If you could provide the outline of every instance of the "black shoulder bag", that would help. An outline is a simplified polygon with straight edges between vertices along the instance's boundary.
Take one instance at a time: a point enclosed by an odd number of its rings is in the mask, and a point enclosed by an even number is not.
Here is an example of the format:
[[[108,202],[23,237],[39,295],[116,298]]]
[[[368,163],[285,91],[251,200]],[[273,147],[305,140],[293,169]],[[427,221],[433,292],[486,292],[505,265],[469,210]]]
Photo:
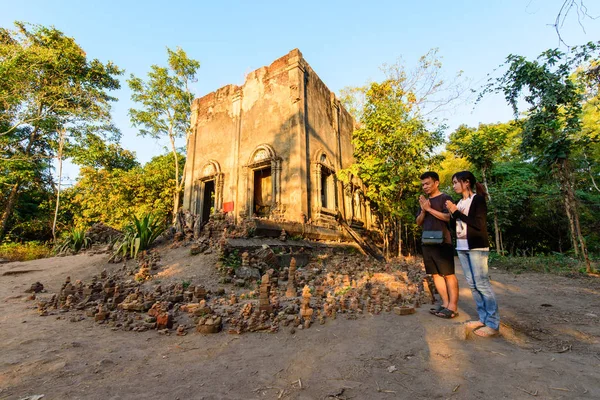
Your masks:
[[[425,245],[438,245],[443,244],[444,240],[443,233],[443,231],[423,231],[422,238],[422,244]]]

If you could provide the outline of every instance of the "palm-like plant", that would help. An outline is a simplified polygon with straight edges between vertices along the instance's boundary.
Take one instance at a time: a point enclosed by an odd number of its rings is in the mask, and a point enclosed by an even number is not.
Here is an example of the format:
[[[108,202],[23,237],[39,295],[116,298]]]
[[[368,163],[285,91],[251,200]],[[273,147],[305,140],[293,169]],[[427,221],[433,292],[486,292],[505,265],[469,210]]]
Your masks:
[[[58,254],[63,254],[69,251],[74,254],[78,253],[82,249],[89,248],[91,244],[91,240],[86,234],[85,230],[81,229],[72,228],[64,237],[54,250]]]
[[[117,249],[116,254],[120,254],[124,257],[136,258],[139,252],[148,249],[154,241],[164,230],[164,222],[151,214],[145,214],[140,220],[135,216],[133,216],[130,223],[124,228],[124,235]]]

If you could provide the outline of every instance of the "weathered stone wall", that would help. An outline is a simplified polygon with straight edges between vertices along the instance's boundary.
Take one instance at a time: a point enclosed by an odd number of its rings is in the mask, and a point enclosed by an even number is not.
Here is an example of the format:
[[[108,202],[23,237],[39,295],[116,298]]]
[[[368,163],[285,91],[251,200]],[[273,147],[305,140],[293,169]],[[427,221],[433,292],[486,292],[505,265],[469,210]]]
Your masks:
[[[265,168],[271,168],[272,193],[268,194],[272,204],[269,217],[282,220],[304,222],[309,219],[321,224],[334,226],[337,210],[347,217],[353,216],[352,191],[345,190],[335,176],[337,172],[353,163],[351,138],[354,122],[350,115],[302,57],[297,48],[266,67],[262,67],[248,74],[243,86],[229,85],[194,101],[192,123],[195,127],[188,146],[188,164],[185,180],[184,208],[202,215],[205,188],[215,183],[214,210],[221,210],[224,203],[234,203],[233,213],[237,217],[253,212],[254,172]],[[323,189],[327,194],[327,208],[322,203]],[[321,174],[325,175],[326,182],[321,179]],[[366,218],[366,212],[360,218]]]
[[[336,172],[349,167],[354,162],[352,145],[351,140],[354,127],[354,120],[337,99],[334,93],[330,91],[313,70],[307,65],[307,82],[306,86],[307,100],[307,126],[309,141],[309,147],[308,151],[311,159],[311,217],[317,219],[326,218],[327,214],[321,215],[322,207],[319,196],[320,185],[319,181],[323,168]],[[347,211],[345,205],[350,199],[344,194],[343,185],[335,178],[335,198],[336,210],[332,210],[332,206],[325,208],[326,213],[339,210],[345,218],[352,214]]]
[[[244,85],[240,87],[232,85],[227,86],[194,101],[195,119],[196,128],[190,142],[188,150],[188,158],[191,168],[187,171],[184,200],[184,207],[197,213],[201,213],[201,185],[198,181],[222,173],[222,188],[217,187],[216,208],[220,208],[224,202],[234,202],[234,213],[238,215],[248,209],[246,192],[250,189],[252,169],[244,167],[253,163],[253,157],[262,158],[265,151],[267,156],[279,159],[281,168],[279,193],[284,193],[281,203],[298,202],[302,192],[297,168],[292,168],[289,161],[293,153],[293,149],[298,146],[298,126],[303,118],[299,114],[302,102],[297,93],[300,75],[294,66],[301,58],[300,52],[296,50],[277,60],[267,67],[263,67],[248,74]],[[211,160],[220,166],[220,172],[210,166]],[[263,144],[268,145],[260,149]]]

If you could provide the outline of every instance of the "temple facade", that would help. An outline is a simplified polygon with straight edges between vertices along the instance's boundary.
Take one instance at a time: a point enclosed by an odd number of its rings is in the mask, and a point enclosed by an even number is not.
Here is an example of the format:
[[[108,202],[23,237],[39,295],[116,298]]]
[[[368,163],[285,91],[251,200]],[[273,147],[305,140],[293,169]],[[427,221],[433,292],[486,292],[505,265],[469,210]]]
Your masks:
[[[273,221],[308,223],[327,228],[337,229],[336,215],[340,215],[353,227],[371,229],[376,221],[364,196],[364,187],[358,178],[352,176],[347,183],[342,183],[336,176],[337,172],[353,164],[353,149],[351,141],[354,124],[353,118],[307,63],[296,48],[267,67],[260,68],[248,74],[243,86],[229,85],[194,101],[192,108],[192,130],[187,149],[187,166],[185,174],[184,208],[200,216],[201,223],[206,223],[211,213],[218,211],[230,213],[237,219],[252,216]]]

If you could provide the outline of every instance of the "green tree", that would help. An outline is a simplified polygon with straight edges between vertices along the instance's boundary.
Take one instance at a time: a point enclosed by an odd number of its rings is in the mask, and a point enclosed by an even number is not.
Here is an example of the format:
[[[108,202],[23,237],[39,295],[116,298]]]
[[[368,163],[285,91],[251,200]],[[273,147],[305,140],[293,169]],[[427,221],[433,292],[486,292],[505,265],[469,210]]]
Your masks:
[[[440,153],[441,159],[438,171],[440,178],[440,190],[451,195],[454,193],[451,176],[458,171],[469,170],[472,168],[471,163],[466,159],[462,157],[458,157],[452,152],[446,150]]]
[[[194,96],[190,89],[189,85],[196,81],[196,73],[200,66],[198,61],[188,58],[186,53],[178,47],[175,51],[167,48],[168,58],[168,67],[152,66],[146,82],[132,75],[128,81],[129,86],[132,91],[132,100],[140,104],[141,109],[130,109],[129,114],[133,125],[140,128],[140,135],[158,138],[166,136],[169,141],[175,165],[176,178],[173,200],[173,219],[176,215],[180,204],[180,196],[183,186],[183,177],[185,173],[185,164],[181,172],[179,165],[179,157],[177,157],[176,138],[186,137],[186,146],[188,145],[191,126],[191,107]]]
[[[94,169],[105,169],[109,171],[120,169],[126,171],[139,166],[135,153],[123,148],[117,143],[108,143],[102,136],[92,132],[87,132],[78,138],[77,142],[72,145],[69,151],[69,155],[74,163],[82,167],[90,167]]]
[[[141,217],[147,214],[152,214],[161,219],[172,217],[172,203],[175,187],[176,176],[174,167],[173,154],[169,154],[155,157],[143,166],[136,166],[128,170],[86,167],[81,168],[79,180],[74,186],[66,190],[68,212],[73,218],[74,225],[79,228],[86,228],[97,222],[102,222],[119,229],[123,228],[130,220],[131,216]],[[179,163],[185,162],[184,157],[178,153]]]
[[[393,82],[405,95],[403,100],[410,106],[408,112],[413,116],[418,115],[425,120],[435,119],[437,115],[445,111],[461,98],[466,89],[467,83],[460,70],[455,76],[448,80],[444,79],[444,75],[439,49],[433,48],[419,58],[416,67],[410,70],[406,68],[404,60],[400,57],[392,64],[383,64],[380,68],[386,80]],[[372,82],[366,85],[357,87],[345,87],[340,90],[340,99],[346,108],[354,118],[356,122],[360,125],[366,105],[366,95]]]
[[[384,230],[391,231],[393,237],[399,237],[401,230],[401,220],[413,219],[412,210],[408,207],[407,200],[414,197],[419,190],[419,174],[430,165],[434,157],[434,150],[442,141],[442,130],[428,130],[424,120],[415,115],[410,99],[413,94],[405,92],[398,81],[387,80],[381,83],[372,83],[366,93],[365,105],[361,120],[361,127],[354,131],[353,138],[355,163],[347,170],[342,172],[342,181],[347,173],[351,173],[361,178],[367,188],[367,195],[377,206],[384,219]]]
[[[21,182],[20,195],[15,201],[7,231],[7,237],[14,241],[39,239],[46,240],[50,232],[50,220],[49,203],[53,197],[52,178],[50,171],[50,157],[47,143],[36,143],[31,150],[35,157],[21,157],[31,133],[31,127],[19,127],[8,134],[0,137],[0,210],[5,210],[16,180]]]
[[[503,250],[501,243],[501,232],[499,228],[497,211],[493,208],[494,203],[488,183],[488,176],[495,163],[515,153],[518,143],[516,139],[520,129],[517,122],[504,124],[481,124],[476,128],[472,128],[465,125],[459,126],[450,136],[447,148],[458,156],[466,159],[481,173],[483,184],[489,195],[489,200],[493,210],[494,218],[494,227],[496,251],[502,254]]]
[[[522,149],[525,154],[533,157],[539,165],[551,168],[554,176],[558,183],[562,194],[565,213],[569,222],[573,248],[576,254],[580,254],[586,263],[588,272],[592,270],[585,241],[581,231],[578,204],[576,194],[571,154],[585,141],[581,140],[582,128],[582,117],[585,89],[585,84],[574,77],[575,72],[593,58],[598,58],[599,45],[595,43],[589,43],[580,47],[574,47],[568,54],[556,49],[543,52],[537,59],[532,61],[517,55],[508,55],[506,63],[508,68],[504,75],[488,85],[483,93],[494,91],[503,93],[508,103],[512,106],[517,117],[521,100],[528,104],[527,117],[523,123],[522,140]]]
[[[367,187],[367,195],[383,218],[386,253],[390,250],[388,235],[397,243],[398,255],[401,251],[400,235],[403,223],[414,225],[414,214],[417,195],[420,191],[419,175],[425,170],[437,165],[442,158],[435,150],[443,141],[443,126],[435,118],[462,95],[465,84],[460,72],[452,79],[447,81],[443,79],[442,65],[436,48],[420,58],[415,69],[407,70],[402,60],[381,67],[385,77],[384,81],[371,83],[361,87],[349,87],[342,89],[340,99],[356,120],[357,129],[353,133],[354,154],[355,164],[339,174],[342,182],[351,174],[360,178]]]
[[[580,151],[578,155],[583,161],[582,169],[586,172],[589,179],[594,190],[600,192],[599,182],[594,178],[600,176],[600,95],[596,94],[586,102],[583,107],[582,128],[582,133],[581,137],[585,144],[580,147]],[[596,92],[600,86],[597,82],[595,85]]]
[[[117,99],[108,95],[108,91],[120,88],[117,76],[123,72],[111,62],[104,64],[97,59],[89,60],[81,47],[71,38],[54,28],[16,23],[16,30],[0,29],[0,129],[0,135],[3,139],[3,157],[25,162],[33,162],[42,157],[55,157],[64,146],[66,133],[108,124],[110,120],[110,102]],[[18,199],[26,182],[22,174],[12,174],[10,182],[4,182],[9,186],[0,223],[0,241],[4,236]],[[35,151],[41,148],[45,149],[42,154]]]

